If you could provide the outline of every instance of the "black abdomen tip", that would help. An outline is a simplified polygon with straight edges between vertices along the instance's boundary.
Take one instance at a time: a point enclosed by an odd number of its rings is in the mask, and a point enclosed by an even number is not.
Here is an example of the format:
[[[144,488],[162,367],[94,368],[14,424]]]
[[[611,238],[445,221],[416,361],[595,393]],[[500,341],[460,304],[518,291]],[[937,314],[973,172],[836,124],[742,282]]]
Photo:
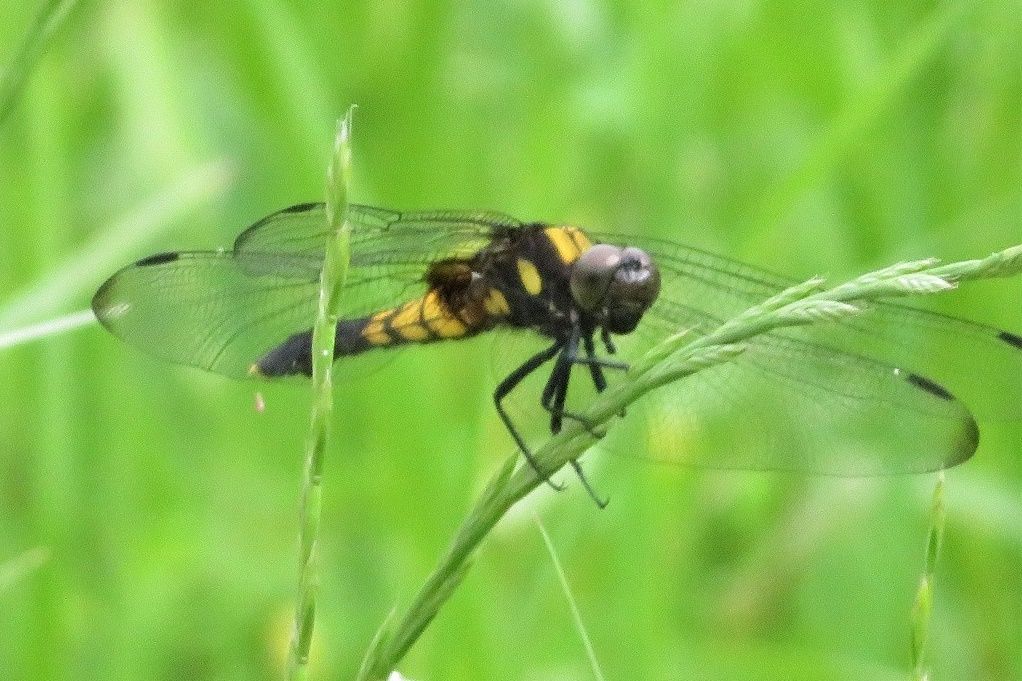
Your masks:
[[[272,378],[300,374],[311,376],[311,332],[303,332],[291,336],[282,344],[265,353],[253,366],[250,370],[251,375],[267,378]]]

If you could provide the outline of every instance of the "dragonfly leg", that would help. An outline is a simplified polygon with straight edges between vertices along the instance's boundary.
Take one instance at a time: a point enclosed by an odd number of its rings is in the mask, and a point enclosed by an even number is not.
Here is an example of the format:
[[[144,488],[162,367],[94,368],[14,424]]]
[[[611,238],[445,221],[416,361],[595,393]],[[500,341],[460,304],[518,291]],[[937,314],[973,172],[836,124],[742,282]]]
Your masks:
[[[544,409],[551,413],[551,433],[560,432],[562,419],[569,419],[581,423],[594,438],[599,439],[605,434],[597,429],[590,421],[580,414],[563,408],[563,398],[559,408],[555,405],[557,390],[561,385],[565,385],[565,395],[567,379],[555,380],[564,374],[552,372],[544,391],[541,403]],[[571,367],[570,363],[565,363],[565,367]]]
[[[527,360],[504,379],[500,383],[495,390],[493,397],[497,412],[505,426],[515,441],[529,465],[555,490],[560,491],[564,489],[563,485],[559,485],[541,472],[535,459],[502,404],[502,400],[523,380],[529,375],[560,352],[564,346],[564,341],[558,340],[551,347],[536,354]]]
[[[603,367],[595,363],[589,363],[588,365],[594,386],[598,392],[603,392],[607,386],[607,382],[603,372]],[[593,339],[592,334],[587,334],[583,341],[587,359],[592,359],[596,357],[595,346]]]
[[[570,379],[571,368],[576,363],[579,340],[579,330],[577,326],[573,326],[571,334],[562,349],[543,394],[543,405],[551,414],[551,430],[555,433],[560,431],[562,419],[566,417],[580,421],[595,438],[601,437],[586,419],[578,415],[565,411],[564,406]],[[606,508],[607,501],[599,496],[585,475],[583,470],[575,459],[570,462],[587,493],[599,508]]]
[[[578,357],[577,350],[573,353],[568,352],[568,344],[558,359],[558,363],[551,375],[543,391],[542,406],[552,414],[551,430],[555,433],[559,432],[562,419],[567,418],[581,423],[594,438],[601,439],[605,433],[600,431],[587,419],[578,413],[564,409],[562,397],[559,407],[555,403],[555,395],[558,387],[562,385],[566,395],[568,377],[571,364],[586,364],[589,368],[593,382],[598,392],[605,390],[607,384],[603,369],[608,368],[627,370],[627,364],[599,358],[595,354],[595,346],[591,336],[581,338],[586,352],[586,357]],[[620,416],[624,416],[623,409]]]
[[[600,509],[605,509],[609,502],[609,498],[600,498],[585,475],[583,469],[576,459],[572,459],[570,462],[578,477],[590,497]]]
[[[601,327],[601,340],[608,354],[616,354],[617,350],[610,333],[606,327]]]
[[[598,392],[602,392],[606,387],[606,379],[603,373],[603,368],[608,368],[628,370],[628,364],[615,362],[597,357],[593,338],[590,334],[583,340],[586,353],[586,362],[589,367],[593,382]],[[604,327],[601,331],[601,338],[608,352],[612,354],[617,352],[609,333]],[[624,407],[618,414],[623,418],[626,413]]]
[[[577,364],[595,365],[604,368],[625,371],[629,370],[630,366],[628,363],[609,359],[597,356],[575,357],[572,363]]]
[[[564,405],[570,378],[571,369],[577,353],[579,338],[579,331],[577,326],[573,326],[571,332],[558,356],[553,369],[542,394],[541,404],[551,415],[551,432],[555,434],[560,432],[564,415]]]

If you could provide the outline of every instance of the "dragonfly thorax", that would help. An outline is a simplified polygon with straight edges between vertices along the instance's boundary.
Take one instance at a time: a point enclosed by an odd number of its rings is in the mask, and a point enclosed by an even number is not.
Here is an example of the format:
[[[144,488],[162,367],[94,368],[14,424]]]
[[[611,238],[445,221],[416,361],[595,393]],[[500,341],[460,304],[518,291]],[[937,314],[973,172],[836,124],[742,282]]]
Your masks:
[[[657,266],[645,251],[632,247],[620,247],[609,244],[596,244],[585,251],[573,265],[570,277],[570,290],[575,303],[588,314],[594,317],[597,324],[616,334],[627,334],[634,330],[644,314],[655,301],[660,291],[660,275]]]

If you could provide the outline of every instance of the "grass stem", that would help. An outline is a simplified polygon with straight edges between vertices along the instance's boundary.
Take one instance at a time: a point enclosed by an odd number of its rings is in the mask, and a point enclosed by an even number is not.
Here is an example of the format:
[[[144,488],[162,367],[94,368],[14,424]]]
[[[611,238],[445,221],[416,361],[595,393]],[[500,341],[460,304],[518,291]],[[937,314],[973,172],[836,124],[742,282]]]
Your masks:
[[[932,613],[934,580],[937,561],[942,543],[945,521],[945,511],[943,502],[945,479],[944,473],[940,471],[933,493],[931,511],[931,521],[927,538],[924,568],[912,613],[911,655],[913,670],[913,681],[926,681],[929,677],[925,664],[929,638],[929,627]]]
[[[7,120],[14,108],[26,83],[53,36],[77,3],[77,0],[47,0],[43,4],[32,25],[9,65],[0,75],[0,127]]]
[[[534,520],[549,554],[563,592],[571,610],[572,617],[583,644],[594,678],[598,681],[605,681],[605,677],[596,657],[595,650],[587,630],[577,603],[573,595],[566,575],[558,557],[551,537],[537,515]]]
[[[332,379],[336,325],[339,312],[340,297],[348,269],[350,229],[346,220],[351,171],[350,141],[353,106],[338,123],[333,156],[328,170],[326,195],[328,236],[320,282],[320,297],[312,344],[313,396],[300,515],[299,560],[299,575],[292,637],[289,651],[288,678],[292,681],[307,679],[319,587],[318,538],[321,515],[323,470],[333,408]]]
[[[375,681],[386,678],[421,634],[463,578],[480,543],[503,516],[514,505],[570,461],[578,459],[597,439],[591,434],[650,391],[735,358],[744,351],[744,343],[761,334],[785,327],[800,326],[859,314],[859,304],[877,300],[944,292],[967,280],[1018,275],[1022,270],[1022,244],[981,259],[941,265],[929,260],[891,266],[826,290],[817,279],[795,286],[751,308],[703,336],[693,339],[682,332],[667,338],[632,365],[624,380],[600,394],[581,416],[591,431],[574,420],[534,452],[535,466],[517,465],[518,455],[511,456],[496,473],[464,521],[452,543],[394,628],[384,626],[367,654],[358,681]]]

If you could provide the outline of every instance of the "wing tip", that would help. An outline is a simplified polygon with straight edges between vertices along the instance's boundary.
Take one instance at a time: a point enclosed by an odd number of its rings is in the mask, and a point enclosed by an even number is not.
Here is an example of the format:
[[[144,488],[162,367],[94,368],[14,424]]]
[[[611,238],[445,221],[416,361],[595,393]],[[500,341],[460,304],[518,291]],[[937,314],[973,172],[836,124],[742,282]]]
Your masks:
[[[911,385],[944,402],[953,403],[959,408],[960,412],[958,421],[959,429],[953,433],[952,446],[946,457],[932,470],[919,472],[934,472],[954,467],[970,459],[978,448],[980,437],[979,426],[973,414],[955,395],[938,383],[917,373],[908,371],[897,372]]]
[[[943,470],[951,468],[963,463],[971,458],[977,450],[980,442],[980,430],[977,422],[970,412],[966,412],[967,416],[966,420],[962,423],[962,429],[959,435],[958,445],[948,458],[943,463],[939,470]]]

